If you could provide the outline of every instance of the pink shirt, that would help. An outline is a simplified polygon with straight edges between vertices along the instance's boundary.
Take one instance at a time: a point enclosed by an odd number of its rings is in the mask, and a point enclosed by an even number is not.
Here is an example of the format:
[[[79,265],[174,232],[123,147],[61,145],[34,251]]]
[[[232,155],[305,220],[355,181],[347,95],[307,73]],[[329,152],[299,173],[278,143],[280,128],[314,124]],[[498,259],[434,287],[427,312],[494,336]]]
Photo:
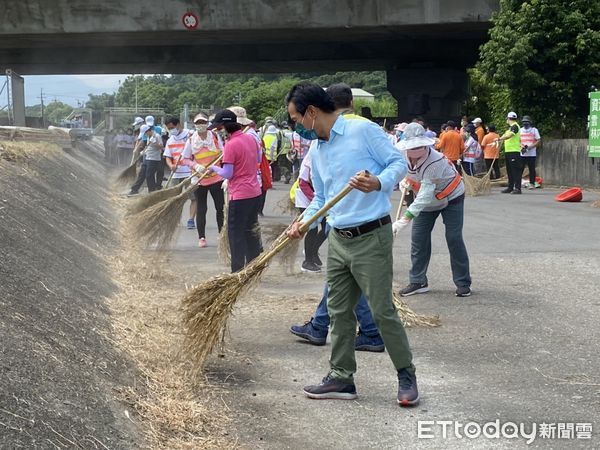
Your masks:
[[[231,200],[239,200],[257,197],[262,193],[257,177],[258,153],[261,150],[253,136],[238,131],[233,133],[225,145],[224,150],[223,164],[233,164],[233,175],[228,184],[228,188]]]

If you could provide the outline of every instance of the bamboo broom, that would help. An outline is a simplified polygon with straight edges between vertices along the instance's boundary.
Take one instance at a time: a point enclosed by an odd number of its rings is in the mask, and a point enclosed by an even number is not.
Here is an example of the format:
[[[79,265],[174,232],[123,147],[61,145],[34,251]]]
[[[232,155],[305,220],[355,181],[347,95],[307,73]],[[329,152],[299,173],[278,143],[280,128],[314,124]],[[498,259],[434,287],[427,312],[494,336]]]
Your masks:
[[[125,169],[116,177],[115,182],[119,185],[124,185],[129,184],[135,181],[137,173],[137,165],[143,156],[143,152],[141,150],[141,146],[143,145],[143,141],[139,141],[134,150],[132,155],[132,159],[130,165]]]
[[[228,236],[228,209],[229,203],[228,190],[226,186],[223,190],[225,199],[224,206],[224,214],[223,225],[220,231],[218,238],[218,244],[217,251],[218,259],[224,264],[229,265],[231,262],[231,255]]]
[[[128,206],[128,215],[137,214],[146,209],[159,203],[179,195],[190,180],[195,176],[201,175],[197,173],[193,173],[177,185],[173,187],[152,192]],[[207,167],[209,167],[219,162],[223,158],[222,153],[210,163]]]
[[[152,206],[128,218],[127,228],[129,232],[137,240],[145,246],[149,246],[156,243],[159,249],[163,249],[169,245],[177,233],[182,214],[183,208],[189,197],[193,193],[198,189],[199,185],[195,184],[174,197],[163,201]],[[208,176],[210,172],[208,170],[199,176],[199,181]],[[221,154],[216,161],[217,162],[222,158]]]
[[[247,266],[238,272],[216,276],[197,286],[183,299],[182,306],[184,326],[187,330],[184,342],[184,349],[192,358],[195,370],[199,371],[204,364],[206,358],[213,350],[226,326],[227,320],[238,298],[259,281],[270,260],[287,247],[293,240],[283,233],[274,243],[268,251],[264,252]],[[306,232],[311,224],[327,213],[327,211],[344,198],[353,188],[347,185],[344,189],[328,202],[310,219],[300,227],[300,232]]]

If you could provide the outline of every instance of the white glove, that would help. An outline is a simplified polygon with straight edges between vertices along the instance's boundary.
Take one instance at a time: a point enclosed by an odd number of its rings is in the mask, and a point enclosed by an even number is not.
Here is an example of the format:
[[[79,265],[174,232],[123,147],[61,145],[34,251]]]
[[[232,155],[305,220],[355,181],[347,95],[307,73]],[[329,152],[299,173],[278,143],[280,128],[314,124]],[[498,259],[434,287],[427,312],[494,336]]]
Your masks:
[[[197,184],[198,184],[199,180],[199,178],[195,176],[192,176],[191,181],[191,186],[193,186]]]
[[[206,168],[202,164],[198,164],[198,163],[193,166],[193,170],[197,173],[202,173],[204,172]]]
[[[226,179],[224,179],[222,185],[222,190],[227,191],[228,187],[228,180]]]
[[[400,183],[399,185],[401,189],[408,190],[410,190],[411,185],[410,185],[406,179],[403,179]]]
[[[392,225],[392,228],[394,236],[395,236],[401,231],[407,227],[411,222],[411,219],[407,218],[406,216],[402,216],[400,220],[395,221]]]

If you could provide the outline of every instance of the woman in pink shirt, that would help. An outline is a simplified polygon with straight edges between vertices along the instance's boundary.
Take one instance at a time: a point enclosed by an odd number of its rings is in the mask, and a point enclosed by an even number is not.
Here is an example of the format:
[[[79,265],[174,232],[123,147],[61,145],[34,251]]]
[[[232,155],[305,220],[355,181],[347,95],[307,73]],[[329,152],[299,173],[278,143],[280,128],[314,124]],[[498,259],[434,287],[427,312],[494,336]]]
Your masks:
[[[237,117],[234,112],[226,109],[217,113],[208,129],[223,129],[229,134],[229,139],[223,149],[223,167],[212,165],[209,170],[228,180],[229,201],[227,226],[231,255],[231,271],[235,272],[241,269],[260,254],[262,248],[258,218],[260,199],[262,191],[257,178],[257,167],[263,152],[253,136],[242,132],[242,127],[237,121]]]

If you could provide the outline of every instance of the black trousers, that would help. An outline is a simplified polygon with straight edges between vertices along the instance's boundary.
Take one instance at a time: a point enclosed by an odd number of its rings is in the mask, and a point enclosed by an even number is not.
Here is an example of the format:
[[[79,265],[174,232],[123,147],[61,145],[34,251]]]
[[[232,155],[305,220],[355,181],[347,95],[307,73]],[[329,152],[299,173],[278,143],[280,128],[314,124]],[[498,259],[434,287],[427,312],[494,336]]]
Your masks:
[[[158,188],[162,188],[162,184],[164,180],[165,174],[165,168],[166,164],[165,162],[165,158],[161,158],[160,164],[158,166],[156,174],[156,181],[158,185]]]
[[[326,224],[325,220],[321,220],[321,225],[311,229],[307,232],[304,238],[304,244],[305,262],[312,263],[316,263],[318,260],[318,252],[320,247],[324,242],[327,238],[326,229]],[[300,213],[304,212],[305,208],[299,208]]]
[[[288,160],[286,155],[279,155],[277,159],[277,163],[279,167],[280,173],[280,174],[284,179],[286,184],[289,184],[292,176],[291,164]]]
[[[137,178],[133,185],[131,187],[131,193],[138,193],[140,188],[146,180],[146,171],[147,167],[146,162],[144,159],[140,165],[139,170],[139,172]]]
[[[228,210],[228,234],[231,256],[231,272],[236,272],[241,269],[259,255],[262,251],[262,247],[258,217],[258,210],[261,196],[240,200],[230,200]]]
[[[529,180],[531,185],[535,185],[536,181],[536,156],[523,156],[522,159],[524,163],[528,168],[529,174]]]
[[[500,170],[499,163],[498,159],[485,159],[486,171],[489,172],[491,167],[493,166],[493,170],[490,177],[492,180],[501,178],[500,177]]]
[[[146,160],[145,165],[146,163],[146,181],[149,193],[155,191],[161,188],[162,181],[162,177],[159,182],[158,175],[159,177],[158,171],[162,161],[158,161]]]
[[[280,181],[281,179],[281,172],[279,164],[279,162],[276,158],[274,161],[272,161],[270,165],[272,173],[272,180],[275,181]]]
[[[258,209],[258,212],[261,216],[264,215],[264,207],[266,200],[267,191],[266,190],[262,190],[262,193],[260,197]]]
[[[199,238],[205,238],[206,221],[206,217],[208,206],[208,194],[209,192],[213,200],[216,212],[216,220],[219,233],[223,225],[224,217],[224,193],[222,189],[223,182],[222,181],[206,186],[199,186],[197,190],[194,193],[197,203],[196,224]]]
[[[521,190],[521,182],[523,169],[523,165],[522,158],[519,152],[509,152],[505,154],[506,167],[508,178],[508,189],[513,190]]]

